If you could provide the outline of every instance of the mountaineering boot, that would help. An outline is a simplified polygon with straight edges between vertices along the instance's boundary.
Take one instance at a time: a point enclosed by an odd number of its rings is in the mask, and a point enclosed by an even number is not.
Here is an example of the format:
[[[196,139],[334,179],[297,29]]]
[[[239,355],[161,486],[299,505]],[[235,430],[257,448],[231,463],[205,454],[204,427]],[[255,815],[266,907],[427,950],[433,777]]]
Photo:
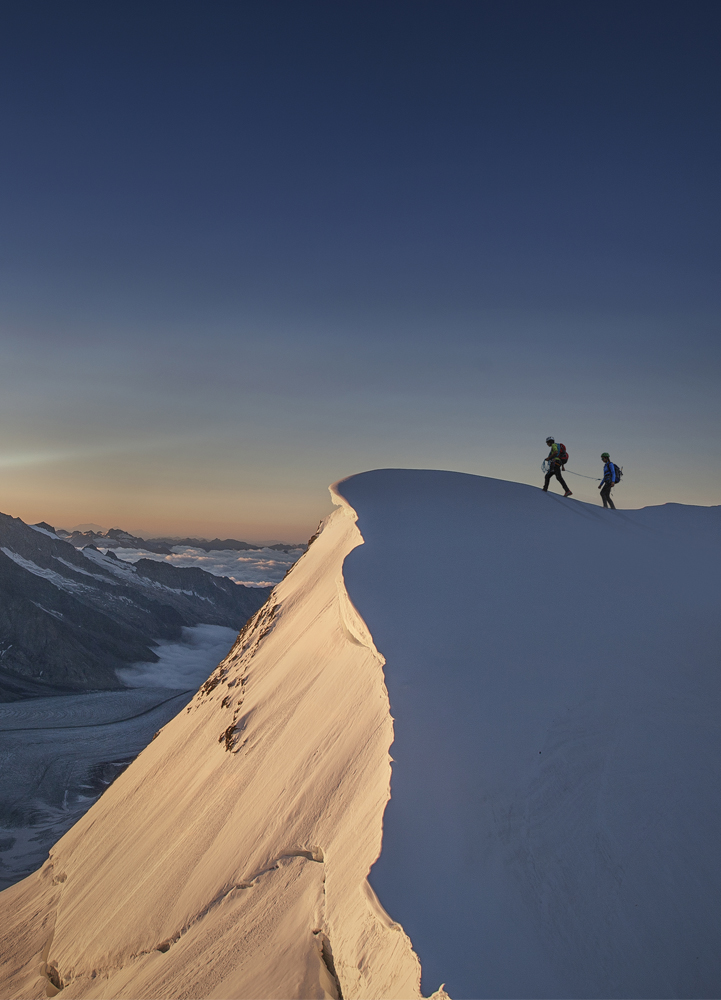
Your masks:
[[[571,491],[570,490],[566,490],[565,494],[564,492],[564,497],[568,497],[573,495]]]
[[[542,490],[543,492],[547,492],[547,487],[543,487]]]

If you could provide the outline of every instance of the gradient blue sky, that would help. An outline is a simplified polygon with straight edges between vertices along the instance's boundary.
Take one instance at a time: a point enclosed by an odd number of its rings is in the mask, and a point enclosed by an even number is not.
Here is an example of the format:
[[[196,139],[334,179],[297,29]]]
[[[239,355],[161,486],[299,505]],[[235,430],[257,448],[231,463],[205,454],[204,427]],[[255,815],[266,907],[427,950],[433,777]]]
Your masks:
[[[46,2],[5,3],[0,38],[0,334],[0,510],[65,526],[85,521],[149,532],[305,539],[329,508],[326,486],[343,476],[380,466],[446,468],[538,484],[548,432],[567,443],[576,472],[595,475],[605,448],[626,468],[618,505],[721,502],[720,452],[721,4],[714,2],[505,0],[380,2]],[[598,502],[592,482],[569,476],[577,496]]]

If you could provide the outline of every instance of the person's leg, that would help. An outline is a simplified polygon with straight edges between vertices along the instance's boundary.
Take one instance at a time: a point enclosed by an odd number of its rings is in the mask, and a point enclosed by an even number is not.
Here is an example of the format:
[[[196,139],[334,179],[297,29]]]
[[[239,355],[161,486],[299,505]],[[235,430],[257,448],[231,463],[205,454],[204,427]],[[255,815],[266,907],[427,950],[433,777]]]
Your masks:
[[[603,508],[613,507],[612,501],[610,499],[610,484],[606,483],[608,484],[604,484],[601,490],[601,497],[603,504]]]
[[[561,474],[560,465],[556,465],[556,476],[559,482],[563,488],[565,492],[570,492],[570,491],[566,483]]]
[[[543,488],[544,492],[548,490],[549,483],[551,478],[553,474],[553,469],[552,466],[546,474]]]
[[[607,498],[610,509],[616,509],[612,499],[611,498],[611,487],[609,486]]]

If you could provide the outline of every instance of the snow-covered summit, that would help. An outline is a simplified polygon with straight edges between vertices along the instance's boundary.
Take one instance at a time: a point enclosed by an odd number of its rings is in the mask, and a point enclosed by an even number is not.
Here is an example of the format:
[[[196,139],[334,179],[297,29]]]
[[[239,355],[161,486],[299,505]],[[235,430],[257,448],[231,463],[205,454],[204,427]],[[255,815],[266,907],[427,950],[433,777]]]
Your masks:
[[[0,972],[8,997],[45,997],[62,983],[65,997],[421,997],[445,982],[451,997],[699,997],[719,994],[719,868],[717,863],[719,746],[719,508],[669,508],[610,512],[522,485],[444,472],[384,470],[351,477],[333,488],[339,507],[189,706],[175,718],[55,848],[42,870],[0,895]]]
[[[452,997],[714,997],[721,988],[721,867],[718,862],[721,760],[721,509],[670,505],[633,511],[610,511],[547,494],[529,486],[446,472],[386,470],[353,477],[336,488],[356,511],[365,544],[351,552],[343,569],[348,592],[382,653],[395,728],[391,798],[385,815],[383,851],[370,879],[388,912],[405,927],[420,958],[427,991],[443,979]]]

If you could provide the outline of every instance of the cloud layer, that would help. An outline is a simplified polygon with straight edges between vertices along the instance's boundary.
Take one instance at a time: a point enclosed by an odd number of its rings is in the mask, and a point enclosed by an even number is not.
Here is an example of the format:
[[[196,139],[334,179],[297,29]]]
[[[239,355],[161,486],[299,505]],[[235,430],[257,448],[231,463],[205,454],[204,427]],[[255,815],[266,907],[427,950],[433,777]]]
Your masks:
[[[214,575],[227,577],[238,583],[256,587],[273,586],[280,581],[302,553],[298,548],[287,552],[267,548],[249,551],[221,550],[208,551],[187,546],[174,546],[172,555],[163,555],[139,549],[120,548],[112,550],[123,561],[134,563],[143,558],[149,558],[161,562],[167,562],[178,567],[198,567]]]
[[[227,654],[237,636],[236,630],[208,624],[202,624],[192,628],[183,627],[183,640],[179,642],[163,641],[154,649],[160,660],[156,663],[139,663],[131,667],[116,670],[120,680],[132,687],[145,687],[195,690],[209,675],[214,668]]]

